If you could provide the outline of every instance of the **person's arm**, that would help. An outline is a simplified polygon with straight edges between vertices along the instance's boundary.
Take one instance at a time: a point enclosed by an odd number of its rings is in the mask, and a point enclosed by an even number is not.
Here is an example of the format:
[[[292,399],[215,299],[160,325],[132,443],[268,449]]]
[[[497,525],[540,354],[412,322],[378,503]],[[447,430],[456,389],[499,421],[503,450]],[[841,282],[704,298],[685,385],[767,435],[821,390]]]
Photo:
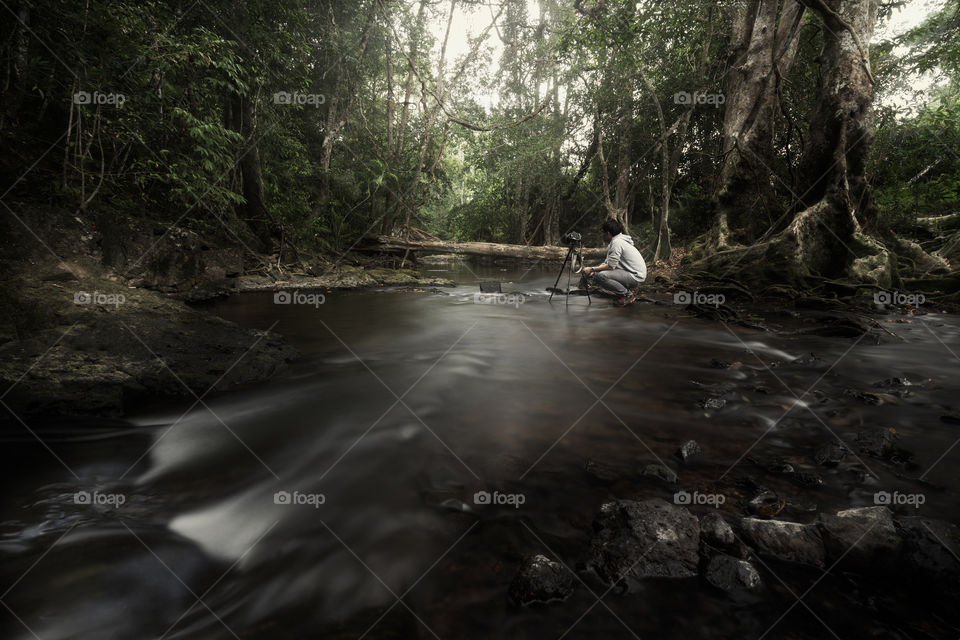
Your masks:
[[[584,273],[588,274],[588,275],[602,271],[609,270],[613,268],[605,263],[602,264],[595,267],[586,267],[583,269]]]
[[[607,255],[604,263],[596,267],[585,267],[583,271],[589,275],[597,272],[615,269],[619,262],[620,254],[622,249],[616,242],[611,241],[608,247]]]

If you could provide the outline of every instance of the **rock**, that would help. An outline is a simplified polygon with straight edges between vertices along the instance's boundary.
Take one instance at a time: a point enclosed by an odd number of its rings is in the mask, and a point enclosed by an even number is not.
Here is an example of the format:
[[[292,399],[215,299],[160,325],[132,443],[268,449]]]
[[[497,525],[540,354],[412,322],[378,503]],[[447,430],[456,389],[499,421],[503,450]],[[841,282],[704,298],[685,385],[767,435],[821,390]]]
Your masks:
[[[717,410],[721,409],[725,406],[726,402],[725,398],[719,397],[708,397],[700,402],[699,405],[701,408],[709,410]]]
[[[891,563],[898,555],[902,546],[902,541],[896,529],[892,513],[886,506],[874,506],[840,511],[836,515],[820,514],[818,521],[821,531],[827,558],[831,563],[841,559],[854,565],[867,568]]]
[[[856,438],[856,443],[861,453],[865,453],[873,457],[882,458],[889,456],[894,450],[894,445],[898,435],[891,429],[875,428],[858,432]]]
[[[764,517],[773,517],[780,513],[786,505],[786,501],[778,496],[774,491],[766,490],[761,493],[748,502],[748,508],[750,513]]]
[[[684,462],[695,455],[702,453],[702,450],[699,444],[694,440],[688,440],[679,448],[674,455]]]
[[[773,461],[768,463],[765,468],[772,473],[791,474],[795,472],[795,468],[791,464],[780,461]]]
[[[725,591],[729,591],[739,588],[746,588],[751,589],[760,585],[762,581],[759,574],[753,565],[747,561],[738,559],[725,554],[718,554],[711,559],[707,566],[705,574],[707,581],[714,586]]]
[[[878,405],[883,404],[883,400],[881,396],[877,394],[869,392],[866,392],[848,388],[844,390],[844,394],[854,398],[868,405]]]
[[[848,447],[842,443],[828,443],[816,451],[814,455],[814,460],[818,465],[832,467],[840,463],[850,451]]]
[[[819,475],[813,472],[805,470],[801,470],[790,477],[795,483],[805,487],[811,488],[823,485],[823,478]]]
[[[782,560],[824,568],[825,562],[825,552],[820,528],[814,524],[806,525],[785,521],[757,519],[748,517],[741,520],[742,536],[746,542],[759,552]]]
[[[895,377],[886,379],[873,383],[873,388],[898,388],[912,386],[912,383],[905,377]]]
[[[648,464],[643,467],[641,474],[646,477],[656,477],[665,482],[675,484],[678,480],[678,475],[674,470],[662,464],[657,463],[655,464]]]
[[[711,545],[729,546],[735,542],[735,536],[732,528],[720,514],[716,512],[710,512],[701,518],[700,523],[700,535],[702,540]]]
[[[645,577],[691,577],[697,574],[699,533],[699,521],[687,509],[670,504],[659,497],[643,501],[619,500],[604,504],[594,524],[595,534],[591,542],[587,565],[595,570],[600,578],[611,585],[626,577],[637,579]]]
[[[537,554],[526,557],[511,582],[508,593],[510,600],[519,605],[526,605],[536,602],[547,602],[567,599],[574,589],[574,575],[563,564],[553,561],[541,554]]]
[[[909,569],[924,578],[960,585],[960,527],[945,521],[913,516],[898,519],[897,527],[904,543],[903,559]]]
[[[593,479],[602,484],[612,484],[624,475],[614,467],[605,463],[596,461],[592,459],[588,459],[584,467],[584,471]]]

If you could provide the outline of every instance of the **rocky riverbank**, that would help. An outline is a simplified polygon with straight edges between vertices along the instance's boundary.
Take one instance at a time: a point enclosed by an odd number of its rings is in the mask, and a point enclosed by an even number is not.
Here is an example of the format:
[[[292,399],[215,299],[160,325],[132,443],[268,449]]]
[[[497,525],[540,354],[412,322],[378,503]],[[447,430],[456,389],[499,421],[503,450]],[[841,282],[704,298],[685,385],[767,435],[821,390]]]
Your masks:
[[[806,566],[819,571],[833,569],[891,580],[908,580],[945,593],[960,593],[960,560],[950,549],[960,548],[960,528],[949,522],[915,516],[896,516],[886,505],[846,509],[833,514],[821,513],[808,524],[750,516],[739,517],[714,510],[699,518],[686,508],[655,497],[644,501],[614,500],[603,505],[594,522],[594,533],[585,559],[579,563],[587,577],[594,577],[607,586],[630,590],[641,581],[652,578],[691,578],[700,575],[706,582],[725,592],[763,589],[765,575],[775,577],[770,561]],[[565,600],[585,580],[561,563],[541,554],[525,557],[509,588],[510,599],[518,605]]]
[[[38,414],[122,415],[143,398],[181,395],[201,397],[206,393],[249,385],[272,377],[297,355],[281,336],[268,330],[249,330],[185,304],[246,291],[323,290],[381,287],[435,287],[453,284],[440,278],[422,278],[416,271],[385,269],[375,264],[335,265],[320,261],[305,274],[266,268],[269,258],[250,254],[227,238],[204,238],[190,230],[126,216],[79,216],[60,210],[23,210],[15,221],[7,215],[0,224],[3,277],[0,288],[0,395],[9,409],[1,420],[16,423],[22,416]]]

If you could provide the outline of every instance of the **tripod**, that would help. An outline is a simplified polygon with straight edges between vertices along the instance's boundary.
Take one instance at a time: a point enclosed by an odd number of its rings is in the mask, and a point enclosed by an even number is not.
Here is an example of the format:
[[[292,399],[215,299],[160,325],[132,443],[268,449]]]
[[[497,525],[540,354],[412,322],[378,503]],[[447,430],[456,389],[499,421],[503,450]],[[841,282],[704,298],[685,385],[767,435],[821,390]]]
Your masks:
[[[553,295],[558,292],[557,285],[566,267],[568,277],[567,288],[565,293],[566,297],[565,305],[569,306],[570,288],[572,277],[574,272],[578,273],[582,270],[583,262],[581,251],[581,243],[579,240],[568,244],[568,251],[558,273],[554,286],[549,289],[550,295],[548,302],[552,302]],[[588,299],[588,304],[593,304],[589,291],[587,287],[586,292]],[[575,266],[579,260],[579,269]],[[579,233],[576,237],[579,238]]]

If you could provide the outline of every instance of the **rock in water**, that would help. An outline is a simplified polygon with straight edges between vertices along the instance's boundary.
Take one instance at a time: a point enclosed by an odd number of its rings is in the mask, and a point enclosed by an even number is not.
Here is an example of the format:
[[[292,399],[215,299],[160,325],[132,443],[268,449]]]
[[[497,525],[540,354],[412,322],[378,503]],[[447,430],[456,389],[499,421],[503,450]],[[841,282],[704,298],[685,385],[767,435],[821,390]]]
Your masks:
[[[698,443],[694,440],[687,440],[678,450],[675,455],[685,463],[690,458],[703,452],[702,449]]]
[[[509,588],[509,598],[518,605],[526,605],[536,602],[547,602],[566,599],[574,590],[574,575],[561,563],[553,561],[541,554],[537,554],[526,557],[513,579]]]
[[[778,496],[775,492],[769,490],[765,490],[748,502],[748,508],[751,513],[763,517],[773,517],[780,513],[786,505],[786,501]]]
[[[897,532],[892,513],[886,506],[875,506],[840,511],[836,515],[820,514],[819,522],[827,558],[833,562],[841,559],[862,568],[874,568],[892,563],[898,555],[902,546],[902,541]]]
[[[700,519],[700,533],[701,537],[706,543],[714,545],[728,546],[733,544],[735,540],[735,536],[733,530],[723,517],[718,512],[710,512]]]
[[[697,575],[699,534],[700,530],[698,519],[684,508],[670,504],[659,497],[643,501],[619,500],[604,504],[594,524],[595,534],[591,542],[588,563],[605,582],[612,584],[626,577],[638,579],[645,577],[691,577]]]
[[[779,559],[823,568],[825,564],[825,550],[820,530],[816,524],[805,525],[785,521],[757,519],[748,517],[741,520],[742,534],[745,541],[759,552]]]
[[[817,450],[814,455],[814,460],[818,465],[831,467],[835,466],[844,460],[849,450],[843,443],[828,443]]]
[[[677,483],[678,479],[677,473],[668,467],[662,464],[646,464],[640,474],[646,477],[655,477],[668,483]]]
[[[594,480],[602,484],[608,485],[617,481],[623,474],[611,465],[591,459],[588,459],[584,467],[585,472]]]
[[[725,591],[729,591],[743,587],[750,589],[759,586],[761,582],[760,575],[751,563],[723,554],[718,554],[711,559],[707,567],[705,576],[708,582],[714,586]]]
[[[856,438],[856,443],[861,452],[877,458],[884,458],[888,456],[893,452],[895,443],[897,436],[891,429],[876,428],[858,432]]]

